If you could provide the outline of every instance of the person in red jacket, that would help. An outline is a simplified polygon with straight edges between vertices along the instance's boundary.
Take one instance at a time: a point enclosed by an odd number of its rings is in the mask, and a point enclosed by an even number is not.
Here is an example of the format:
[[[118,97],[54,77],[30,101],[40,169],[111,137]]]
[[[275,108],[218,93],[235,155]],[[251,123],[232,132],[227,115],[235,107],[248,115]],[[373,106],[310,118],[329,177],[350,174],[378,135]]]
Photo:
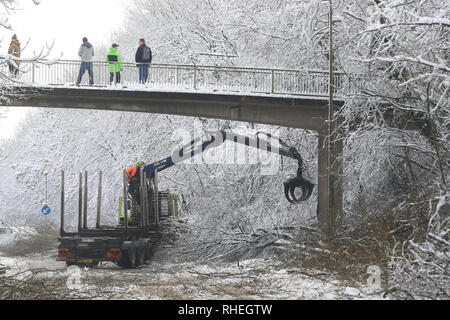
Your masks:
[[[126,172],[128,179],[129,187],[128,185],[129,191],[129,192],[134,199],[138,202],[139,205],[140,201],[140,173],[141,167],[145,164],[141,161],[138,161],[136,166],[129,168]]]
[[[139,178],[140,170],[140,169],[143,165],[143,163],[142,161],[138,161],[136,166],[134,166],[128,169],[126,172],[128,179],[129,184],[133,179],[134,178]],[[139,179],[137,179],[138,181],[139,183]]]
[[[129,168],[126,172],[128,179],[128,191],[134,201],[133,208],[131,218],[129,222],[134,223],[140,219],[139,212],[138,214],[137,206],[140,206],[140,171],[144,164],[142,161],[138,161],[136,166]]]

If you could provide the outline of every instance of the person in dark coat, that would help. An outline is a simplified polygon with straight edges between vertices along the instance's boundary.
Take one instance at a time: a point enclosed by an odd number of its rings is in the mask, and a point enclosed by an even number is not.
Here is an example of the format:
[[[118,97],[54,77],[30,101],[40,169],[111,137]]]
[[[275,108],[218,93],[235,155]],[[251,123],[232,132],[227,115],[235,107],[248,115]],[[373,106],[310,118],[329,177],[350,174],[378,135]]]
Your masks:
[[[152,60],[152,52],[150,48],[145,44],[145,39],[140,39],[139,42],[139,46],[136,52],[135,59],[139,69],[139,81],[142,85],[143,84],[147,83],[149,74],[149,65],[151,64]]]

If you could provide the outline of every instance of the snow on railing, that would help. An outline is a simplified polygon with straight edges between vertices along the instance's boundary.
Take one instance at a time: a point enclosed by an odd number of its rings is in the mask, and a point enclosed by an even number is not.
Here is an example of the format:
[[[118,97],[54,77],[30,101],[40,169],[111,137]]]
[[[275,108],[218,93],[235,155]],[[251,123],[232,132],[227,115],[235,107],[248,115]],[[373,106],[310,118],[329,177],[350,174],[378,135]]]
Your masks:
[[[315,70],[299,70],[229,67],[186,65],[151,64],[150,69],[148,87],[158,89],[171,88],[189,90],[228,91],[288,95],[299,95],[325,97],[329,95],[329,77],[328,72]],[[48,63],[18,59],[20,72],[16,80],[25,83],[62,86],[75,85],[81,62],[76,60],[59,60]],[[122,62],[121,82],[122,86],[139,86],[139,80],[137,63]],[[94,82],[96,86],[110,86],[109,63],[101,61],[93,61]],[[348,77],[345,73],[335,72],[335,96],[340,97],[354,93]],[[7,73],[8,63],[0,63],[0,72]],[[89,77],[86,71],[81,84],[87,86]]]

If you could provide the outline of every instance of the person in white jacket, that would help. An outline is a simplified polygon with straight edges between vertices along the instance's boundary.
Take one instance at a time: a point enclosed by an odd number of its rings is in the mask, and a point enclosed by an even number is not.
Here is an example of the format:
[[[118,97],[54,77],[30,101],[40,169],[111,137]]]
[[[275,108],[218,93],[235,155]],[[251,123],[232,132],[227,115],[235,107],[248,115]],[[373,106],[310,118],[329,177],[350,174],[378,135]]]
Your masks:
[[[94,85],[93,72],[93,66],[92,59],[94,55],[94,50],[93,46],[89,43],[87,38],[85,36],[83,39],[83,43],[80,48],[78,54],[81,59],[81,64],[79,73],[78,78],[76,83],[78,87],[82,81],[82,77],[87,69],[89,76],[89,85],[92,86]]]

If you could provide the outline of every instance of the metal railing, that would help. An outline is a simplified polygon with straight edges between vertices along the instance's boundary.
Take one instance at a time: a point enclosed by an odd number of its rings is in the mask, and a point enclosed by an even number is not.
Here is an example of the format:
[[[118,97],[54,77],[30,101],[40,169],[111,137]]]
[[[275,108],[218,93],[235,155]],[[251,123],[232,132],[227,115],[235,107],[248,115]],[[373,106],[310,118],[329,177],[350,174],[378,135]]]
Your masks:
[[[215,92],[226,91],[267,94],[294,95],[325,97],[329,95],[329,77],[328,72],[313,70],[298,70],[228,67],[188,65],[152,64],[150,67],[149,78],[147,86],[153,89],[170,89],[211,91]],[[61,86],[68,85],[74,85],[78,76],[81,62],[74,60],[60,60],[53,63],[44,63],[36,61],[21,60],[17,80],[24,83]],[[123,69],[121,73],[121,84],[128,87],[139,86],[139,73],[136,63],[122,62]],[[94,82],[96,86],[110,86],[109,62],[93,61]],[[348,76],[344,73],[336,72],[334,81],[335,87],[335,96],[340,97],[354,93],[354,89]],[[8,72],[8,61],[0,62],[0,72]],[[88,85],[88,74],[86,70],[81,85]]]

